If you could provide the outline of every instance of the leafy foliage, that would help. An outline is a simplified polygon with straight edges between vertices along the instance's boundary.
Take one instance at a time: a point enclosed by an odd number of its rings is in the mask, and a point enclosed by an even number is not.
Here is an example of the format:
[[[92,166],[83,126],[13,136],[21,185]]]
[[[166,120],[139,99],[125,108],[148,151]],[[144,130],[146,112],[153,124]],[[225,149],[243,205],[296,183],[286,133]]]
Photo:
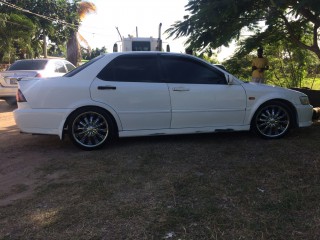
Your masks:
[[[308,77],[316,77],[317,71],[319,68],[320,62],[316,55],[307,50],[299,48],[289,41],[280,40],[264,46],[264,55],[268,58],[270,66],[270,70],[266,71],[265,73],[268,84],[276,85],[284,87],[304,87],[303,80]],[[246,48],[239,48],[242,50],[239,50],[228,60],[223,63],[231,73],[246,81],[250,81],[251,77],[251,63],[255,55],[244,50]]]
[[[0,61],[3,61],[5,57],[7,62],[12,62],[12,56],[19,55],[23,55],[27,54],[29,55],[33,53],[32,46],[32,38],[35,32],[35,26],[30,19],[23,15],[12,13],[7,14],[2,14],[2,25],[3,25],[0,29]]]
[[[88,49],[81,48],[81,50],[82,58],[86,60],[90,60],[102,54],[107,53],[107,49],[104,47],[100,48],[96,48],[90,51],[86,50]]]
[[[320,5],[313,0],[306,0],[302,1],[296,0],[199,0],[189,0],[186,8],[190,13],[190,15],[186,15],[182,21],[178,21],[165,31],[171,36],[177,37],[186,36],[188,37],[187,43],[191,48],[199,50],[210,49],[215,49],[223,45],[226,46],[233,40],[239,41],[244,32],[249,32],[253,33],[252,37],[245,39],[248,52],[257,47],[257,45],[270,43],[268,40],[270,35],[280,40],[289,40],[301,48],[314,52],[320,59],[320,50],[318,45],[320,21]],[[265,23],[266,28],[262,28]],[[308,42],[304,37],[307,36]]]
[[[66,0],[49,0],[45,1],[35,0],[7,0],[0,5],[0,12],[5,12],[9,16],[14,16],[9,19],[5,18],[3,13],[0,16],[0,24],[2,27],[0,31],[4,33],[0,35],[0,42],[5,42],[4,40],[23,43],[22,39],[29,39],[25,46],[30,50],[27,52],[29,57],[39,56],[43,51],[42,41],[45,36],[49,38],[50,42],[54,44],[58,47],[65,43],[72,33],[78,29],[79,23],[79,16],[77,13],[77,4],[81,0],[74,0],[70,1]],[[17,50],[9,44],[7,48],[1,48],[0,51],[2,55],[11,55],[14,59]],[[14,32],[14,36],[9,34],[10,30]]]

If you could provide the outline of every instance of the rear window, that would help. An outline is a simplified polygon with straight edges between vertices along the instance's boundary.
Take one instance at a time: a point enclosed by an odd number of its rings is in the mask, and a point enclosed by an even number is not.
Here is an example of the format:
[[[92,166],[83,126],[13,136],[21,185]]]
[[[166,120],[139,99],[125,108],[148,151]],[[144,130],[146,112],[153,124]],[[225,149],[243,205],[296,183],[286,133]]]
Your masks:
[[[17,61],[10,66],[8,70],[43,70],[45,67],[47,63],[47,60],[29,60],[25,61],[23,60],[19,60],[21,61]]]

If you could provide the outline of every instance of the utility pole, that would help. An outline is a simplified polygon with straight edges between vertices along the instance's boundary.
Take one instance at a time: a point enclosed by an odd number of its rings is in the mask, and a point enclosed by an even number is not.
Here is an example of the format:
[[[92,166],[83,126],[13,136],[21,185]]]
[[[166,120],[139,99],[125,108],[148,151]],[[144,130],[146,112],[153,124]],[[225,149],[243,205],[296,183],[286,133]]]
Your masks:
[[[47,34],[43,33],[43,54],[44,58],[47,58],[47,40],[46,35]]]

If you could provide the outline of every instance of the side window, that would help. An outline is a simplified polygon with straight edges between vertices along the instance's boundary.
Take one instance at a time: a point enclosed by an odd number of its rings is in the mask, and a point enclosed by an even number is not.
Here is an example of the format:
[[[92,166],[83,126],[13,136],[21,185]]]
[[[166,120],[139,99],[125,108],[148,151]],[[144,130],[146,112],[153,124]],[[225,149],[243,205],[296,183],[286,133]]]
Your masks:
[[[165,74],[165,78],[167,82],[174,83],[202,84],[226,84],[225,75],[221,72],[199,61],[190,58],[177,56],[167,56],[163,55],[165,56],[161,56],[161,63],[164,69]]]
[[[131,82],[159,82],[159,77],[157,59],[157,55],[123,55],[116,58],[103,68],[97,76],[99,79],[108,81]]]
[[[68,72],[74,69],[75,67],[71,64],[67,62],[65,62],[65,66],[66,66]]]
[[[64,64],[61,62],[55,62],[55,72],[62,73],[66,73],[66,70]]]

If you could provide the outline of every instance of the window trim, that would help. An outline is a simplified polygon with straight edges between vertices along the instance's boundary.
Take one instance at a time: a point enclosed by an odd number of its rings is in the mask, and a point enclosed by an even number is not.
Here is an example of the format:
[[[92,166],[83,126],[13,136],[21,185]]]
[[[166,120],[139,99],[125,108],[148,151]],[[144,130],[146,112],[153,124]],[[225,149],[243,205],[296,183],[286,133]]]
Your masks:
[[[163,78],[166,83],[179,84],[198,84],[217,85],[227,85],[227,80],[225,74],[209,64],[200,60],[188,56],[174,55],[158,54],[160,55],[159,60],[159,62],[161,66],[161,72],[163,76]],[[164,63],[165,59],[165,58],[172,59],[179,59],[200,65],[212,71],[212,72],[219,73],[221,76],[224,82],[222,83],[213,82],[211,83],[188,82],[171,82],[168,75],[168,71],[166,68]]]
[[[134,83],[164,83],[164,81],[162,79],[159,63],[159,61],[158,54],[145,54],[141,53],[143,54],[128,54],[120,55],[115,58],[110,62],[97,74],[97,78],[98,78],[103,81],[125,82]],[[157,77],[156,81],[120,81],[117,79],[113,68],[113,78],[112,80],[104,79],[100,77],[99,76],[102,71],[107,67],[111,67],[115,64],[122,59],[135,58],[139,58],[143,57],[151,57],[155,58],[156,64]]]

